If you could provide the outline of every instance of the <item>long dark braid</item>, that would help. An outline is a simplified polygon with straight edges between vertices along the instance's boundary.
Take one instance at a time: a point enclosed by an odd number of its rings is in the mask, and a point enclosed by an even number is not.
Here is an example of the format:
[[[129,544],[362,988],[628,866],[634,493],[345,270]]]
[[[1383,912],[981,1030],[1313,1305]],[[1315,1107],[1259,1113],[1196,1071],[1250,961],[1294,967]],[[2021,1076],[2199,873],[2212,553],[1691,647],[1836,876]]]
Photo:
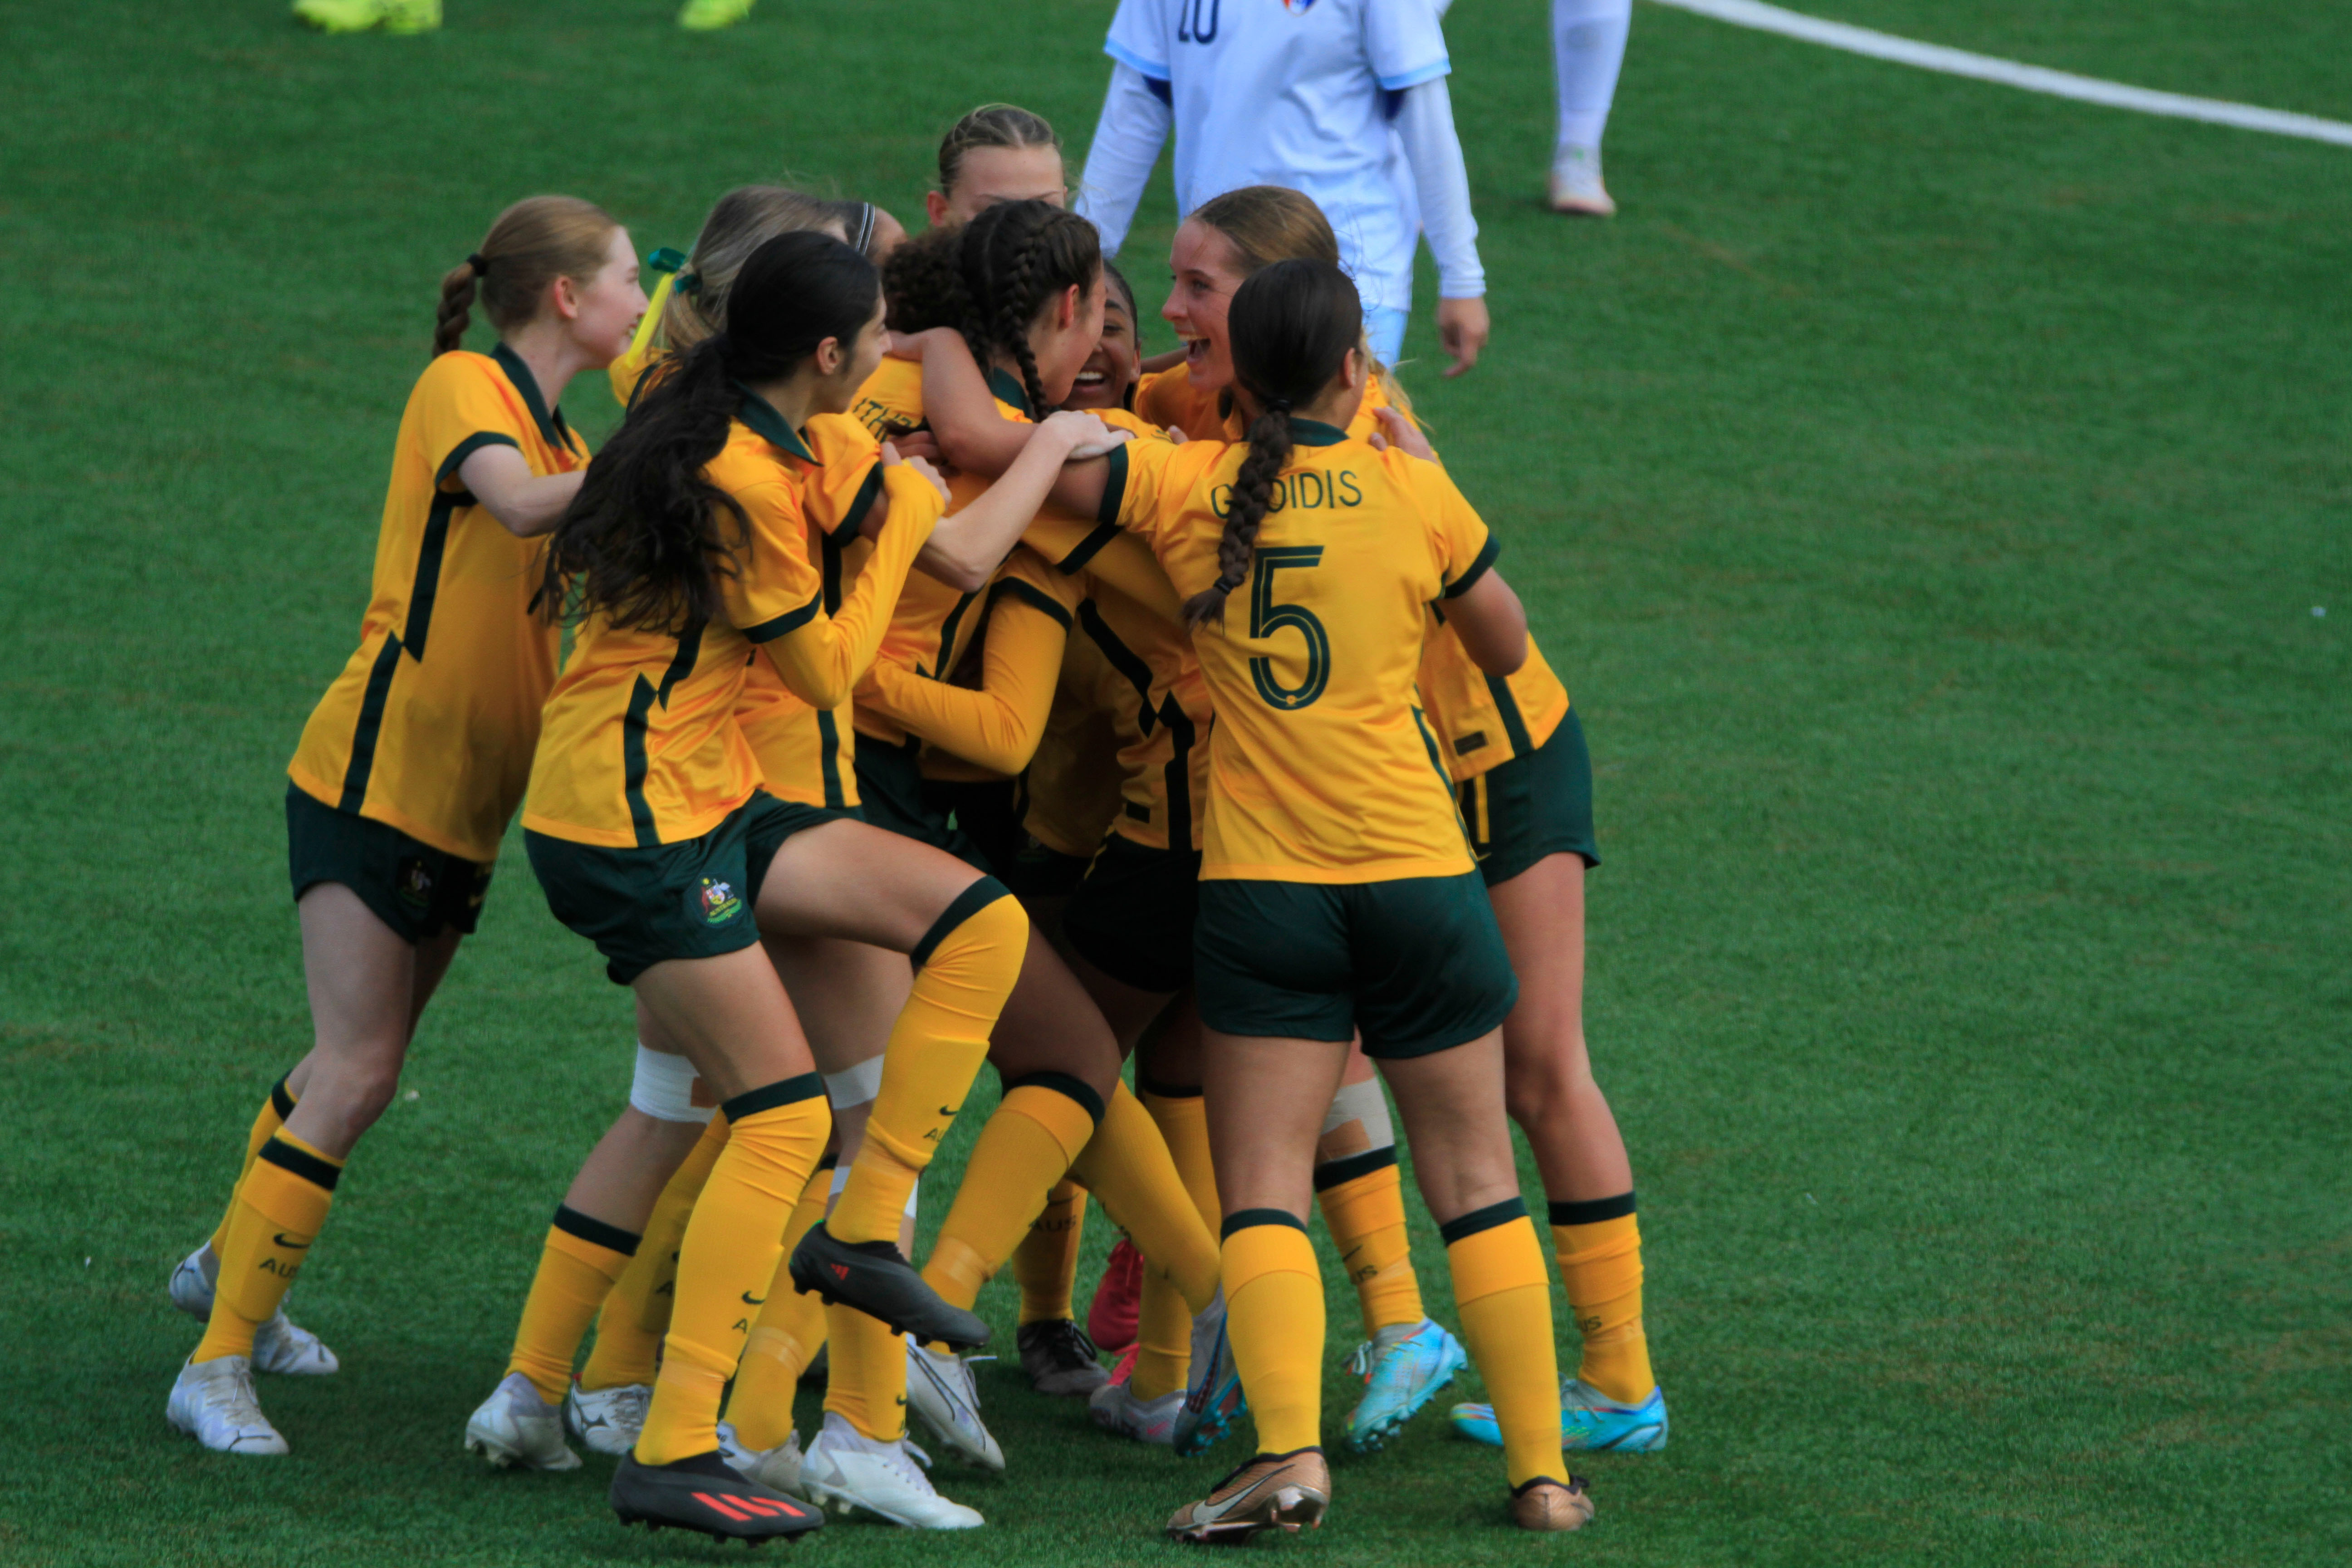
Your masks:
[[[1262,408],[1248,428],[1249,451],[1234,480],[1218,551],[1219,574],[1213,584],[1186,602],[1187,625],[1222,619],[1226,600],[1247,578],[1262,521],[1272,508],[1276,483],[1296,449],[1291,413],[1295,405],[1314,402],[1340,376],[1348,352],[1357,347],[1362,330],[1362,309],[1356,287],[1338,267],[1323,261],[1291,260],[1274,263],[1253,274],[1234,295],[1227,319],[1236,383]]]

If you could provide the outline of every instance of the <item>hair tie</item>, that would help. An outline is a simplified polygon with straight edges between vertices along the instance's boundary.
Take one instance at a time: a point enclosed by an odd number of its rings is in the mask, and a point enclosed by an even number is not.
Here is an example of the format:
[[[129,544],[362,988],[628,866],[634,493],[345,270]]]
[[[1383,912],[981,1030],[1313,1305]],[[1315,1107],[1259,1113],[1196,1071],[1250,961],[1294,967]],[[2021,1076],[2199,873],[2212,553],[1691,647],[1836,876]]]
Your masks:
[[[860,205],[860,217],[851,242],[853,247],[862,256],[866,254],[877,226],[877,209],[871,202],[861,202]]]
[[[698,298],[702,288],[702,279],[698,272],[682,270],[676,274],[675,293]]]
[[[1266,407],[1269,412],[1278,412],[1286,416],[1290,414],[1292,409],[1292,400],[1286,397],[1277,397],[1267,400]]]
[[[490,268],[490,261],[478,252],[469,254],[466,259],[473,270],[477,278],[486,277]]]

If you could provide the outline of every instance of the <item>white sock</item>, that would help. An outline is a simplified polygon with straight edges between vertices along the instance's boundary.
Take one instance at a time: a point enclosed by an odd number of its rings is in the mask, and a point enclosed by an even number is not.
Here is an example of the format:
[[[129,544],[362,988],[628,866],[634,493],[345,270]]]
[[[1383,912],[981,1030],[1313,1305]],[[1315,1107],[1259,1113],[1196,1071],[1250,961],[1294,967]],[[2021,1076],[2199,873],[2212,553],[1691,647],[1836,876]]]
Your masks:
[[[1558,149],[1600,147],[1619,78],[1631,22],[1632,0],[1553,0],[1552,16],[1558,89]]]

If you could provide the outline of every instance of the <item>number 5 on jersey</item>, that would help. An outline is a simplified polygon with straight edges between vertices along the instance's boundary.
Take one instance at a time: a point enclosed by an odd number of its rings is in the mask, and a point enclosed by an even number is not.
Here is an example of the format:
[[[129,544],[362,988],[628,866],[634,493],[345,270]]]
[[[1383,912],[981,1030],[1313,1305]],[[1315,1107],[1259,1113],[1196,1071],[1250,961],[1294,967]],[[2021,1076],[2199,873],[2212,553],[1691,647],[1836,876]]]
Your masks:
[[[1276,680],[1271,657],[1253,657],[1248,667],[1257,693],[1272,707],[1286,710],[1310,706],[1322,695],[1329,677],[1330,646],[1326,629],[1317,615],[1302,605],[1276,602],[1276,576],[1284,569],[1310,569],[1319,564],[1324,552],[1322,546],[1266,546],[1255,550],[1250,604],[1250,637],[1257,641],[1286,629],[1298,631],[1306,640],[1307,659],[1304,679],[1298,686],[1286,689]]]

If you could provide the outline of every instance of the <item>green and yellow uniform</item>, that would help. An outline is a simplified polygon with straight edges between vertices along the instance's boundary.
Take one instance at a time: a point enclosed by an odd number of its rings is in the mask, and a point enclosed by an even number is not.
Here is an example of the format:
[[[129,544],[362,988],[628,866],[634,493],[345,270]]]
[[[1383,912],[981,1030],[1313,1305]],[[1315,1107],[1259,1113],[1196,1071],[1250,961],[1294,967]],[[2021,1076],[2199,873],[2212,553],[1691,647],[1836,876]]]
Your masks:
[[[613,978],[625,984],[654,962],[735,952],[758,939],[749,910],[773,848],[792,832],[842,813],[827,805],[827,771],[839,765],[822,731],[826,721],[839,732],[851,689],[876,656],[897,594],[941,508],[936,490],[912,469],[877,469],[872,440],[844,418],[821,416],[795,432],[762,400],[746,391],[725,447],[705,472],[743,509],[750,529],[732,574],[719,578],[724,616],[671,633],[614,626],[600,611],[588,617],[548,704],[523,821],[533,862],[559,920],[598,942]],[[807,710],[796,741],[756,755],[739,716],[755,656]],[[830,613],[824,557],[877,506],[887,518],[857,582]],[[794,805],[767,788],[772,775]]]
[[[1571,712],[1569,694],[1530,636],[1527,662],[1508,678],[1489,677],[1473,664],[1434,605],[1431,608],[1420,681],[1423,707],[1459,793],[1461,808],[1487,886],[1515,878],[1549,854],[1573,851],[1592,867],[1600,862],[1593,826],[1591,768],[1580,721]],[[1192,387],[1182,365],[1143,377],[1134,403],[1139,415],[1199,439],[1245,440],[1244,422],[1214,394]],[[1390,403],[1378,378],[1370,382],[1348,435],[1361,439],[1378,428],[1377,411]]]
[[[444,929],[472,931],[503,832],[523,794],[556,659],[557,634],[528,608],[540,574],[540,544],[516,537],[466,491],[457,471],[469,455],[493,445],[517,449],[538,477],[571,471],[587,460],[587,447],[543,402],[535,378],[519,356],[502,344],[490,356],[457,351],[436,357],[416,384],[401,421],[360,645],[310,716],[290,765],[288,807],[295,896],[322,880],[345,883],[402,936],[413,942]]]
[[[950,814],[982,805],[967,786],[986,778],[971,765],[944,755],[927,756],[921,740],[892,715],[887,695],[875,689],[857,706],[856,726],[866,743],[858,749],[856,768],[870,820],[982,865],[991,860],[950,819]],[[950,682],[969,651],[986,610],[985,592],[967,594],[918,574],[902,595],[877,660],[925,681]],[[1024,538],[1048,565],[1068,575],[1089,569],[1144,592],[1159,574],[1147,551],[1090,520],[1072,520],[1047,508]],[[920,365],[911,362],[887,359],[860,391],[852,411],[881,440],[924,426]],[[1016,380],[1000,370],[988,373],[999,416],[1031,423],[1025,393]],[[992,481],[961,473],[950,481],[951,514],[978,499]],[[1011,781],[997,780],[993,791],[1003,797],[990,811],[1013,824]],[[851,578],[862,568],[863,549],[853,542],[844,552],[842,569]],[[1142,431],[1142,424],[1113,411],[1107,419]]]
[[[1249,573],[1220,624],[1199,627],[1192,639],[1218,719],[1212,731],[1196,961],[1203,1021],[1226,1033],[1345,1041],[1360,1026],[1368,1054],[1408,1057],[1462,1044],[1499,1025],[1517,992],[1474,868],[1435,742],[1414,698],[1426,605],[1465,590],[1492,563],[1495,547],[1485,525],[1438,466],[1372,447],[1334,427],[1294,419],[1295,449],[1261,529]],[[1213,441],[1138,441],[1111,454],[1100,516],[1146,537],[1181,596],[1212,586],[1234,479],[1248,448]]]

